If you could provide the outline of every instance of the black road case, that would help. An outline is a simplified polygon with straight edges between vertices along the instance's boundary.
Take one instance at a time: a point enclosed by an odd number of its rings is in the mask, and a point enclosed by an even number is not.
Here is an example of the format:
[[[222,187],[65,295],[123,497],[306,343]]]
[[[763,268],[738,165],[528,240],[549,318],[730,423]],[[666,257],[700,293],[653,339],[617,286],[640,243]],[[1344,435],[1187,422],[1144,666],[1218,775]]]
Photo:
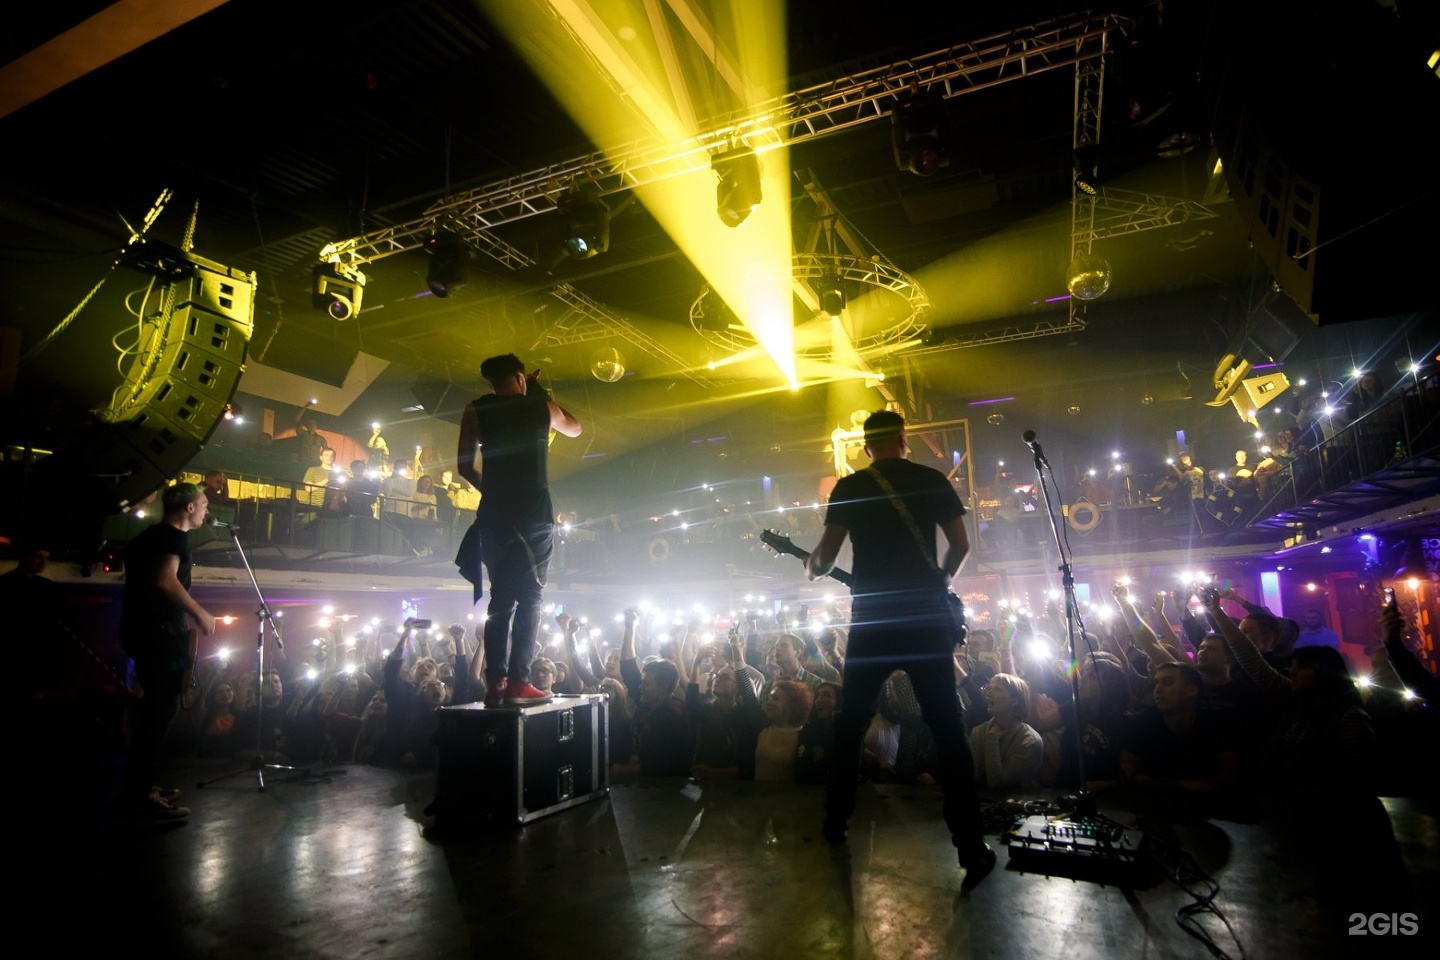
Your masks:
[[[603,695],[557,695],[551,702],[530,706],[488,706],[476,703],[438,709],[436,799],[426,811],[435,817],[437,827],[521,824],[597,798],[609,792],[608,698]]]

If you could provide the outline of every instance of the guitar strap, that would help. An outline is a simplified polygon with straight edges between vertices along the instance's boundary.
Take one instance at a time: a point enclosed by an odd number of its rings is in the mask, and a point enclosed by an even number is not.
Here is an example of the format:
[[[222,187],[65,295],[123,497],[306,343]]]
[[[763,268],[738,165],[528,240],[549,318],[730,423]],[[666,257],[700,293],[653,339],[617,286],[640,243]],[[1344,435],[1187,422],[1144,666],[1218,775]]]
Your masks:
[[[915,541],[928,561],[934,566],[943,587],[947,579],[937,560],[933,544],[926,543],[909,509],[899,497],[893,487],[878,469],[873,464],[864,470],[886,495],[892,505],[904,522]]]
[[[968,633],[962,603],[949,588],[948,578],[937,562],[934,545],[926,543],[912,515],[893,487],[873,464],[864,469],[887,496],[895,510],[902,518],[924,556],[930,562],[938,577],[938,584],[950,621],[954,642],[958,644],[965,644]]]

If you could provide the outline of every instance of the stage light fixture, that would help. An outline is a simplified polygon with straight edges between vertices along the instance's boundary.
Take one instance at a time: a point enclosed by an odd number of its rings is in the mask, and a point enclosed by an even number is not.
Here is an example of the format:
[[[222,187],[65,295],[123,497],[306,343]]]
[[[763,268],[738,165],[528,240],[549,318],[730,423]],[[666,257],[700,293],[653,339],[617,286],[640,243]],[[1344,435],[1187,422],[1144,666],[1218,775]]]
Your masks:
[[[1101,181],[1099,175],[1099,148],[1096,144],[1078,146],[1073,156],[1074,183],[1077,190],[1087,195],[1098,195]]]
[[[739,226],[762,203],[761,166],[758,158],[748,147],[737,146],[712,156],[712,168],[718,179],[716,191],[717,214],[724,224],[732,228]]]
[[[947,142],[949,138],[949,126],[941,97],[934,94],[917,94],[899,102],[891,113],[892,143],[897,169],[924,177],[930,176],[950,163]]]
[[[312,305],[317,309],[325,311],[333,320],[342,321],[351,319],[360,311],[366,276],[356,267],[336,262],[316,264],[312,271],[314,282]]]
[[[846,293],[838,277],[833,275],[822,278],[818,291],[820,308],[823,312],[832,317],[839,317],[844,311],[847,301]]]
[[[438,298],[445,298],[456,289],[464,286],[467,280],[468,261],[471,256],[471,248],[459,235],[448,231],[439,231],[426,241],[425,250],[431,257],[427,275],[427,285],[431,293]]]
[[[592,187],[575,187],[562,196],[558,202],[558,208],[564,224],[563,245],[566,255],[577,260],[589,259],[608,250],[610,233],[610,211],[600,198],[598,191]]]

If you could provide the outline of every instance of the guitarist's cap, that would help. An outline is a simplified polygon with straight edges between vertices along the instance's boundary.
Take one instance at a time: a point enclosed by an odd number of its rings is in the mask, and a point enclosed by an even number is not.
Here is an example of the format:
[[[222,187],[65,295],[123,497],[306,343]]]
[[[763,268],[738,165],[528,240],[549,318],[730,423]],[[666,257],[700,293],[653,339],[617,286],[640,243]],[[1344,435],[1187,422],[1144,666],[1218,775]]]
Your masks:
[[[889,410],[880,410],[869,414],[864,423],[864,438],[866,446],[886,446],[897,443],[905,425],[905,421],[899,413]]]

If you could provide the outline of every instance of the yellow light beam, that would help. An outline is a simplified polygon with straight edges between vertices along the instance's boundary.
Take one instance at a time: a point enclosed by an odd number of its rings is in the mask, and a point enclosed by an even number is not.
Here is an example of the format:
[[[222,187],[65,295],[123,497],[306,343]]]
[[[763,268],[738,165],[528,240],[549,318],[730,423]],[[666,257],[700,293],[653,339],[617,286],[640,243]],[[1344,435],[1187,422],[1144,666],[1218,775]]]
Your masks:
[[[664,48],[674,37],[660,41],[642,0],[608,0],[589,4],[578,0],[548,0],[549,16],[537,15],[536,6],[505,0],[482,0],[485,7],[592,141],[598,144],[621,144],[652,136],[681,147],[698,133],[661,91],[684,95],[666,74]],[[764,201],[737,230],[725,228],[715,214],[715,175],[703,170],[636,191],[642,202],[762,346],[791,386],[797,384],[792,336],[791,263],[788,149],[769,150],[761,159]],[[762,0],[737,0],[727,6],[730,23],[714,23],[713,30],[733,36],[740,72],[725,81],[753,94],[756,103],[780,88],[786,76],[784,6]],[[675,12],[691,33],[704,26],[683,6]],[[720,62],[718,41],[704,54],[728,72],[728,61]],[[585,52],[588,70],[564,49],[577,45]],[[596,97],[596,77],[612,92],[612,102]]]

